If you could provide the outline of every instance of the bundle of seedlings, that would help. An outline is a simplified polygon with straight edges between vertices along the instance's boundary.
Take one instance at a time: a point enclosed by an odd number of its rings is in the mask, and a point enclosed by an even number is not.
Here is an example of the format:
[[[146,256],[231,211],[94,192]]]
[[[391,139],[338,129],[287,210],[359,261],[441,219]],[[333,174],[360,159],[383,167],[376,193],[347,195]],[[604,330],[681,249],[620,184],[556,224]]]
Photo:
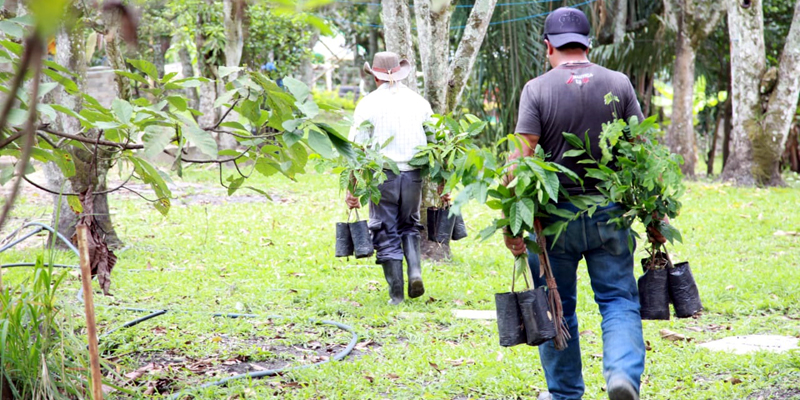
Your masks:
[[[634,116],[627,122],[619,118],[603,125],[599,145],[601,156],[597,159],[591,149],[587,134],[583,140],[570,133],[563,134],[568,143],[575,148],[565,155],[587,158],[580,163],[592,164],[592,168],[586,168],[586,176],[600,180],[596,187],[606,198],[600,205],[606,205],[612,202],[621,205],[622,211],[608,222],[629,229],[637,219],[645,226],[649,236],[659,233],[670,243],[683,241],[680,232],[667,221],[678,216],[681,206],[680,198],[684,192],[683,177],[680,167],[683,161],[680,156],[672,153],[660,141],[663,135],[653,116],[640,122]],[[669,319],[668,300],[672,300],[681,311],[678,317],[689,316],[701,310],[699,294],[687,263],[680,263],[680,272],[676,272],[676,279],[668,278],[677,267],[671,263],[665,251],[665,244],[653,240],[648,251],[651,256],[643,261],[646,273],[638,280],[643,319]],[[619,99],[610,93],[605,96],[605,104],[613,106]],[[629,239],[629,248],[634,249],[633,236],[639,239],[639,234],[631,229],[632,235]],[[664,293],[675,293],[675,297],[665,296]],[[666,289],[674,284],[676,290]]]
[[[461,120],[457,121],[450,116],[434,115],[435,121],[426,123],[426,131],[429,135],[429,144],[417,148],[418,152],[409,164],[414,167],[421,169],[423,176],[427,177],[432,184],[437,186],[440,193],[451,193],[456,187],[459,181],[454,174],[456,168],[468,151],[478,149],[472,140],[485,129],[486,123],[473,115],[467,114]],[[446,243],[451,240],[459,240],[468,236],[466,226],[460,213],[453,212],[449,203],[442,202],[426,210],[428,239],[439,243]]]
[[[379,153],[380,148],[370,140],[364,145],[353,144],[353,157],[341,157],[341,165],[332,171],[339,174],[340,190],[347,190],[359,199],[360,205],[365,206],[371,201],[376,204],[380,203],[381,195],[379,187],[387,178],[385,170],[390,170],[399,176],[400,172],[396,163]],[[371,257],[374,251],[371,234],[366,220],[360,220],[357,209],[355,212],[356,218],[354,222],[350,222],[353,213],[350,209],[346,222],[340,222],[336,224],[336,257],[347,257],[353,255],[357,258]],[[388,141],[380,146],[385,147]]]
[[[562,173],[576,182],[580,182],[579,177],[570,170],[558,164],[546,161],[541,147],[537,147],[535,156],[518,158],[497,167],[492,155],[485,150],[468,152],[464,160],[457,168],[457,174],[464,187],[454,203],[460,207],[470,199],[476,199],[493,209],[502,211],[504,217],[496,220],[480,233],[484,241],[499,230],[510,236],[524,237],[527,249],[539,255],[546,286],[535,288],[530,272],[527,255],[523,254],[515,258],[511,292],[495,294],[501,346],[511,346],[523,343],[536,346],[553,339],[556,349],[565,349],[570,336],[566,325],[556,282],[549,261],[545,236],[552,236],[557,239],[569,222],[579,215],[556,207],[559,198],[570,199],[560,184],[558,174]],[[508,141],[519,150],[523,145],[517,136],[510,135],[499,143]],[[558,221],[543,229],[538,219],[550,217]],[[515,281],[520,275],[526,283],[525,290],[517,292]],[[536,233],[536,241],[528,239],[530,233]]]

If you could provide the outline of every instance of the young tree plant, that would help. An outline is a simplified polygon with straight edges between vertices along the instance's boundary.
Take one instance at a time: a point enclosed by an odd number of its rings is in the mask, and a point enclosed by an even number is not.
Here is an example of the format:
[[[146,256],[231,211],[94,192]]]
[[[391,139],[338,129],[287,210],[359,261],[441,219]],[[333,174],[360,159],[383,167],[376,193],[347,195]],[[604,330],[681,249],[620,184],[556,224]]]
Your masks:
[[[634,221],[638,220],[648,229],[656,229],[671,243],[682,240],[681,233],[664,219],[677,217],[681,207],[680,198],[684,191],[683,178],[680,167],[683,161],[680,155],[674,154],[661,142],[662,133],[653,116],[640,122],[634,116],[627,122],[619,118],[603,125],[599,144],[602,155],[598,160],[594,157],[589,149],[588,134],[584,140],[571,133],[563,133],[564,137],[574,149],[567,152],[564,156],[585,157],[580,163],[593,165],[586,169],[587,177],[596,178],[601,182],[596,187],[604,196],[603,204],[616,203],[622,206],[624,212],[609,221],[616,223],[621,227],[630,228]],[[612,105],[620,100],[609,93],[605,98],[605,104]],[[655,242],[652,247],[653,253],[664,245]],[[632,236],[629,240],[629,247],[633,246]],[[634,236],[639,238],[639,234],[632,230]]]

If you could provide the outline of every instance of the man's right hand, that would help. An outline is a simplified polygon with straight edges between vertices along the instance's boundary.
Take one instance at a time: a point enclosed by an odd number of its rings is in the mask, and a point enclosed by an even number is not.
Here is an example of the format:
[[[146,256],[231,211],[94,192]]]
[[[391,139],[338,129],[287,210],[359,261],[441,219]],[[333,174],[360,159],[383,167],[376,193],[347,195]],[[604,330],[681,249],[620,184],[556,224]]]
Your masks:
[[[515,237],[508,234],[504,234],[504,239],[506,246],[511,252],[515,257],[519,256],[526,253],[527,251],[526,245],[522,237]]]
[[[350,210],[351,209],[357,209],[361,207],[359,199],[355,196],[349,191],[347,191],[346,196],[346,203]]]

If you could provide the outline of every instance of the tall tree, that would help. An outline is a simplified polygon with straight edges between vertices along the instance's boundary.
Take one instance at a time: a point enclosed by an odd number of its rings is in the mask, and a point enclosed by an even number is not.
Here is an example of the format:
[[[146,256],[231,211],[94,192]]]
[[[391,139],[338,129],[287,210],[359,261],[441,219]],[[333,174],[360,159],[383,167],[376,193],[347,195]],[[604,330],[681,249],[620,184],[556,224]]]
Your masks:
[[[56,93],[56,102],[79,114],[82,107],[82,99],[80,93],[84,88],[86,77],[86,24],[96,31],[104,35],[107,55],[113,69],[127,70],[121,48],[121,40],[124,18],[131,18],[119,8],[97,15],[97,10],[91,7],[86,7],[80,2],[74,2],[74,11],[83,15],[74,25],[62,28],[56,36],[56,62],[72,71],[78,92],[68,92],[60,87]],[[92,199],[96,222],[105,234],[106,243],[111,247],[120,247],[122,243],[115,230],[111,219],[107,193],[107,176],[111,163],[105,148],[98,149],[98,157],[94,156],[93,149],[85,145],[71,145],[67,149],[75,166],[75,175],[66,179],[61,170],[52,163],[48,163],[44,168],[49,188],[66,193],[83,193],[90,188],[94,194]],[[66,201],[58,202],[54,202],[53,225],[58,227],[58,231],[69,239],[74,233],[79,216]],[[58,131],[70,134],[77,134],[83,130],[81,124],[76,118],[61,113],[55,122]],[[117,97],[128,100],[131,95],[130,82],[126,77],[115,75]],[[101,130],[91,129],[85,132],[85,136],[93,139],[103,134]]]
[[[454,5],[447,0],[414,0],[418,37],[418,45],[424,80],[424,95],[430,102],[434,112],[442,114],[455,110],[470,76],[498,0],[477,0],[473,6],[457,48],[450,61],[450,21]],[[383,0],[383,18],[387,50],[395,52],[407,59],[414,65],[413,43],[411,39],[412,29],[407,2],[400,0]],[[436,244],[423,240],[422,246],[424,255],[432,259],[442,259],[448,257],[450,253],[449,246]],[[427,184],[423,199],[423,208],[434,205],[437,197],[435,187]],[[415,75],[413,70],[409,79],[411,88],[416,88]],[[426,217],[423,212],[423,224]]]
[[[733,113],[732,153],[723,171],[722,179],[742,185],[782,185],[783,181],[779,169],[779,161],[788,136],[792,119],[796,111],[800,89],[800,80],[797,72],[800,68],[800,0],[795,3],[792,23],[787,36],[778,67],[767,69],[764,33],[763,0],[728,0],[728,13],[731,42],[732,95]]]
[[[382,15],[384,26],[384,39],[387,50],[397,53],[400,57],[408,60],[412,67],[411,72],[408,77],[403,83],[414,91],[418,90],[416,78],[416,62],[415,62],[413,42],[411,33],[412,29],[409,10],[407,1],[402,0],[382,0]]]
[[[675,58],[673,66],[673,99],[671,123],[667,138],[667,143],[673,153],[680,154],[684,159],[682,170],[684,175],[693,177],[697,160],[695,136],[693,122],[693,109],[695,74],[696,49],[717,25],[726,8],[725,3],[714,0],[664,0],[666,19],[675,32]]]

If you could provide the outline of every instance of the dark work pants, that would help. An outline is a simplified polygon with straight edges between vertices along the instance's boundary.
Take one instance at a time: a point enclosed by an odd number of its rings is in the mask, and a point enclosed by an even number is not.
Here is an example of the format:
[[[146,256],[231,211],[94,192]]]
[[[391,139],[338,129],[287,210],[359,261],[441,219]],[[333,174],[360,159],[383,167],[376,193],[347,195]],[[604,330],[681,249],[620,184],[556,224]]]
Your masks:
[[[401,237],[413,234],[419,234],[422,227],[419,223],[420,215],[422,177],[419,170],[402,171],[398,176],[391,171],[386,170],[387,179],[379,188],[382,196],[378,205],[370,202],[369,217],[369,225],[373,235],[373,242],[377,255],[378,264],[386,260],[403,260],[404,254],[401,245]]]

